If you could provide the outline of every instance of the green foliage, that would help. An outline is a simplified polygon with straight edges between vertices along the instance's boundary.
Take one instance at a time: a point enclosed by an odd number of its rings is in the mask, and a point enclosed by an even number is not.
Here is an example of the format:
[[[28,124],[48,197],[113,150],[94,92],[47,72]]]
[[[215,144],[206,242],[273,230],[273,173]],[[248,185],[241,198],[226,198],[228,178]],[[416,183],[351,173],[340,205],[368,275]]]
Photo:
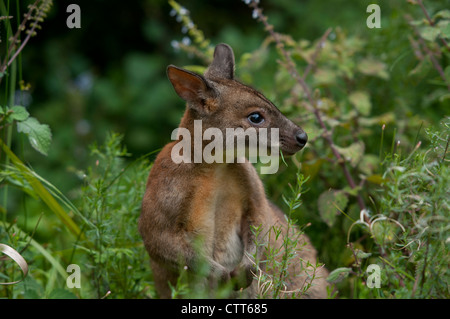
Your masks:
[[[293,213],[302,205],[302,200],[303,186],[307,181],[302,174],[297,173],[297,178],[295,186],[290,185],[290,193],[287,197],[283,196],[283,200],[288,208],[286,230],[276,226],[271,227],[266,235],[261,226],[252,228],[252,231],[255,237],[255,245],[259,250],[263,250],[264,254],[260,256],[256,253],[251,258],[255,261],[256,271],[254,280],[257,282],[257,298],[269,298],[273,299],[286,298],[300,298],[307,293],[312,284],[312,282],[317,276],[316,271],[322,266],[319,264],[312,265],[309,261],[301,260],[298,254],[303,248],[299,242],[303,231],[299,230],[295,220],[292,217]],[[299,272],[306,276],[305,284],[299,289],[295,291],[287,291],[289,276],[289,268],[291,264],[301,265]],[[278,238],[284,234],[282,245],[278,246],[267,245],[267,240],[273,237]],[[262,241],[261,238],[267,238]]]
[[[429,149],[419,151],[416,147],[413,153],[403,157],[399,156],[388,157],[384,163],[384,177],[387,181],[380,197],[380,212],[387,218],[394,220],[395,224],[389,222],[389,228],[373,234],[379,247],[380,257],[389,260],[384,263],[388,282],[399,281],[400,289],[394,296],[402,298],[446,298],[450,296],[448,289],[449,269],[448,227],[450,220],[450,214],[448,181],[450,177],[446,156],[450,135],[450,118],[442,121],[441,127],[426,131],[431,141]],[[393,294],[394,287],[387,285],[386,294]]]
[[[7,106],[4,110],[0,105],[0,126],[8,125],[17,124],[17,131],[26,135],[32,147],[44,155],[48,155],[47,154],[50,148],[51,142],[51,132],[49,126],[45,124],[40,124],[38,120],[32,117],[30,117],[28,111],[22,106],[14,106],[9,109]]]
[[[102,297],[109,291],[117,297],[128,298],[137,298],[147,289],[145,280],[143,276],[148,270],[148,264],[142,261],[146,259],[141,238],[137,231],[137,219],[140,213],[141,203],[147,177],[145,173],[149,171],[150,165],[144,158],[126,165],[124,159],[129,156],[126,150],[121,144],[123,137],[116,134],[110,134],[103,147],[93,146],[91,150],[92,156],[96,161],[94,166],[89,168],[84,177],[84,186],[80,195],[83,200],[81,204],[81,212],[87,222],[84,229],[86,238],[77,244],[78,249],[87,253],[82,260],[84,265],[88,269],[93,291],[87,291],[83,297]]]

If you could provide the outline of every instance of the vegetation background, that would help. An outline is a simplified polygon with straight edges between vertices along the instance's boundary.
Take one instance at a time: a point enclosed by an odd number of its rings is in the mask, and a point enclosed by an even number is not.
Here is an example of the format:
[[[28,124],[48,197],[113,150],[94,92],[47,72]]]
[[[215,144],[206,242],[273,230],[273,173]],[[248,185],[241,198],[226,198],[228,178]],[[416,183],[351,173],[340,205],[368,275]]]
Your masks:
[[[373,1],[294,1],[276,0],[248,1],[200,0],[182,1],[144,0],[140,1],[60,0],[47,7],[51,1],[1,0],[0,41],[0,146],[0,242],[17,250],[28,262],[27,276],[18,284],[0,286],[0,298],[156,298],[146,254],[137,231],[137,220],[147,175],[157,151],[168,142],[184,111],[184,103],[177,97],[165,75],[166,65],[173,64],[201,72],[210,59],[215,44],[225,42],[234,48],[237,63],[236,74],[242,81],[259,89],[286,114],[304,128],[310,138],[307,148],[286,162],[277,175],[263,176],[269,197],[286,210],[283,197],[297,180],[296,172],[310,178],[304,183],[301,205],[290,214],[312,239],[320,253],[320,258],[332,272],[330,279],[338,292],[330,292],[330,298],[449,298],[449,186],[448,159],[450,88],[450,2],[445,0]],[[0,260],[0,282],[19,280],[24,276],[17,264],[3,255]],[[67,7],[72,2],[81,7],[81,29],[69,29],[66,25]],[[367,7],[372,2],[381,7],[381,29],[366,27]],[[79,265],[82,273],[81,288],[68,288],[66,267],[71,264]],[[381,267],[381,288],[369,288],[367,268],[372,263]],[[35,16],[19,28],[31,4],[37,7],[29,12]],[[7,67],[2,68],[28,37],[28,42]],[[181,285],[173,288],[177,294],[190,293]],[[38,33],[30,38],[26,32],[32,29]]]

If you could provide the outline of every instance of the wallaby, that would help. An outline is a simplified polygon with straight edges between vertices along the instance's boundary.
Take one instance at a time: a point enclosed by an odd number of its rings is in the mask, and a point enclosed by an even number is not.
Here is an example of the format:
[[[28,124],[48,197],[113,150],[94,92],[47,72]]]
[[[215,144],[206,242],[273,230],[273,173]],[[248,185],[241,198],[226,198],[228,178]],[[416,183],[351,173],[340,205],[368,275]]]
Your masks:
[[[171,156],[173,149],[181,140],[175,140],[165,146],[155,160],[150,172],[139,221],[139,230],[149,255],[156,289],[160,298],[171,298],[171,286],[175,286],[182,268],[195,274],[202,262],[207,264],[209,289],[213,290],[221,284],[225,284],[231,280],[235,289],[241,291],[241,295],[249,298],[256,297],[258,292],[258,271],[266,271],[262,262],[257,272],[252,255],[263,261],[268,245],[282,249],[287,223],[283,212],[268,200],[261,180],[250,161],[227,163],[186,162],[174,163]],[[223,131],[227,128],[279,128],[279,145],[284,155],[292,155],[304,147],[307,142],[307,134],[281,113],[274,104],[257,91],[239,82],[234,79],[234,54],[230,46],[221,43],[215,47],[213,60],[203,76],[171,65],[167,69],[168,77],[178,95],[188,103],[179,127],[189,130],[194,135],[194,121],[202,120],[202,132],[209,128],[218,128]],[[286,294],[300,290],[312,281],[312,285],[302,297],[311,298],[323,298],[327,296],[326,270],[322,267],[317,270],[313,282],[311,277],[312,270],[306,263],[316,264],[316,252],[306,235],[301,235],[297,248],[298,259],[289,265],[285,289]],[[281,236],[267,235],[273,226],[283,228]],[[254,227],[263,227],[257,242],[265,245],[256,245]],[[296,236],[291,228],[288,235]]]

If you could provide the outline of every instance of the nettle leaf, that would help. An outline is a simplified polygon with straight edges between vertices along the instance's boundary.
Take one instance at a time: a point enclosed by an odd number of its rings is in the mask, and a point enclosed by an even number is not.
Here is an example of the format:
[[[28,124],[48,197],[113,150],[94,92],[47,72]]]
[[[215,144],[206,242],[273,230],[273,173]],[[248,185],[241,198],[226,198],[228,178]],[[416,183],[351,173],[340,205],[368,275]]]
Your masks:
[[[25,107],[21,106],[13,106],[11,109],[12,113],[10,116],[11,119],[17,121],[22,121],[26,120],[29,116],[29,114]]]
[[[371,253],[367,253],[361,250],[356,250],[356,257],[359,259],[365,259],[371,256],[373,254]]]
[[[420,30],[420,34],[422,38],[426,40],[431,42],[435,41],[436,37],[439,35],[440,31],[439,29],[431,26],[425,26]]]
[[[450,38],[450,21],[446,20],[448,21],[440,21],[437,25],[438,29],[439,27],[441,37],[446,38]]]
[[[328,85],[332,85],[336,83],[336,75],[334,71],[329,69],[324,68],[320,68],[315,71],[313,76],[315,81],[315,84],[318,86],[322,85],[326,86]]]
[[[338,268],[332,271],[327,278],[327,281],[331,283],[337,283],[341,281],[347,277],[352,271],[352,269],[347,267],[340,267],[342,268]]]
[[[325,191],[319,196],[318,201],[318,205],[319,213],[322,219],[327,225],[331,227],[334,223],[339,212],[339,210],[344,210],[348,203],[348,198],[347,194],[343,191]]]
[[[349,100],[359,113],[365,116],[369,115],[371,110],[372,105],[371,104],[370,98],[367,92],[361,91],[356,91],[352,93],[351,93],[349,97]]]
[[[446,9],[438,11],[433,17],[433,20],[441,18],[442,19],[450,19],[450,10]]]
[[[386,80],[389,78],[389,73],[387,72],[387,68],[386,64],[378,60],[371,58],[366,58],[359,61],[358,66],[358,71],[362,73],[367,75],[376,76]]]
[[[361,142],[356,142],[347,147],[343,147],[335,146],[339,153],[354,167],[356,167],[361,160],[363,155],[364,155],[364,143],[360,141]]]
[[[29,141],[33,148],[44,155],[47,155],[50,148],[52,135],[49,126],[45,124],[40,124],[37,119],[29,116],[26,120],[17,123],[18,132],[22,132],[28,136]]]

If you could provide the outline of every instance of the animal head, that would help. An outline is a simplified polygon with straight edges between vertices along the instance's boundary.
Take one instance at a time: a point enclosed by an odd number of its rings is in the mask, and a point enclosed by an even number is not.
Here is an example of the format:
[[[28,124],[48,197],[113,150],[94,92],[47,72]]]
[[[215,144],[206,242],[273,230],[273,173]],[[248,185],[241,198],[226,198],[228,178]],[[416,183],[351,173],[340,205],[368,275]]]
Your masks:
[[[188,111],[192,120],[202,120],[203,129],[212,128],[218,128],[223,131],[228,128],[241,128],[245,130],[249,128],[255,128],[258,133],[263,128],[270,129],[277,128],[279,133],[279,147],[284,155],[292,155],[304,147],[307,141],[307,134],[299,127],[281,113],[277,107],[262,94],[256,90],[235,80],[234,76],[235,62],[233,50],[228,44],[220,44],[215,47],[214,57],[206,72],[202,75],[171,65],[167,69],[168,77],[178,95],[187,102]],[[269,135],[266,141],[268,148],[273,141]]]

